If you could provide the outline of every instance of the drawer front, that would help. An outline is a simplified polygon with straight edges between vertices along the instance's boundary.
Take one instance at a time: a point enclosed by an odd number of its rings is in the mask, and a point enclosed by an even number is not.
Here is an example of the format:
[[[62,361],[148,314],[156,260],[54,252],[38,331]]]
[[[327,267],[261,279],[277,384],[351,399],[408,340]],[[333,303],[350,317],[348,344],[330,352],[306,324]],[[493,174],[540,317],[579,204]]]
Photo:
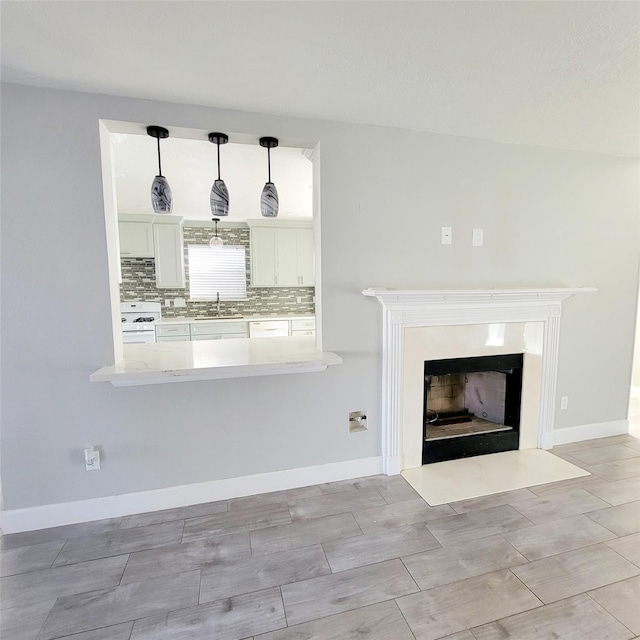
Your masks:
[[[315,335],[315,331],[314,329],[311,329],[307,330],[292,330],[291,335],[294,336],[311,336]]]
[[[157,336],[189,336],[189,324],[169,324],[165,325],[156,325],[155,328]]]
[[[159,336],[156,338],[156,342],[160,343],[160,342],[183,341],[189,341],[189,336]]]
[[[291,326],[292,332],[304,330],[315,330],[315,318],[311,318],[307,319],[295,319],[291,320]]]
[[[280,337],[289,335],[289,322],[286,320],[279,320],[277,321],[255,321],[249,323],[250,331],[250,337]]]
[[[191,336],[208,335],[248,333],[248,327],[246,322],[199,322],[191,324]]]
[[[192,336],[191,341],[221,340],[228,339],[233,339],[238,338],[243,339],[248,337],[246,333],[228,333],[226,334],[213,334]]]

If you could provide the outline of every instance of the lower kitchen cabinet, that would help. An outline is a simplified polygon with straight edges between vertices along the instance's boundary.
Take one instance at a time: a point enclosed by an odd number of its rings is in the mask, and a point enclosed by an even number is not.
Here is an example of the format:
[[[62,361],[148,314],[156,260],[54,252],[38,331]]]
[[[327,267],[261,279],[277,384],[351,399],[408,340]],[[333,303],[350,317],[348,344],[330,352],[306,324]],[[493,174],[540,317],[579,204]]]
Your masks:
[[[243,321],[237,322],[220,321],[216,322],[197,321],[191,324],[191,341],[199,340],[237,338],[249,338],[248,323]]]
[[[281,319],[272,319],[255,321],[247,320],[230,321],[226,320],[189,321],[164,324],[160,323],[155,325],[156,337],[156,342],[181,341],[196,341],[259,337],[300,336],[315,335],[315,318]]]

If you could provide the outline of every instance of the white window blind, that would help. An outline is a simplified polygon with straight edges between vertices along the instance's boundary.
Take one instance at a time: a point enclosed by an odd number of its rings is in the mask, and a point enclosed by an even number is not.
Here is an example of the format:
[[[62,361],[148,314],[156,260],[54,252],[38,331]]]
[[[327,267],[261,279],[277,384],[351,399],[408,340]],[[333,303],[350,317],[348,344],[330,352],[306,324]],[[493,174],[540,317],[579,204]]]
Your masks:
[[[245,246],[225,246],[218,248],[212,248],[207,245],[188,245],[189,280],[190,300],[216,300],[218,295],[220,300],[241,300],[247,298],[246,287]]]

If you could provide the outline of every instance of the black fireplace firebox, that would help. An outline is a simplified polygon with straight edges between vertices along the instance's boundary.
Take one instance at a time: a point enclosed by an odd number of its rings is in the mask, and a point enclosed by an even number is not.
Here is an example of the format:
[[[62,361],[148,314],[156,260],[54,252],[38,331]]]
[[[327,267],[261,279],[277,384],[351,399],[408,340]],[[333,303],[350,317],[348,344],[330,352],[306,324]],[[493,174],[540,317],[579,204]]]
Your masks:
[[[424,367],[423,464],[518,449],[519,441],[522,383],[523,354],[514,354],[425,361]]]

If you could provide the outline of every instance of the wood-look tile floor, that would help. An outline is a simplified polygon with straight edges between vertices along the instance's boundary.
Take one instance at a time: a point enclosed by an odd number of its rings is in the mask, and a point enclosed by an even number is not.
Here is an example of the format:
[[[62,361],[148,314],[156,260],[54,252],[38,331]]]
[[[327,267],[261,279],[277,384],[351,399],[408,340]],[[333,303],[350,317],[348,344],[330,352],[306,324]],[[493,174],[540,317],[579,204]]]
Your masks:
[[[554,453],[589,471],[592,475],[436,506],[429,505],[400,477],[377,476],[97,522],[4,536],[0,541],[1,640],[328,640],[546,640],[630,640],[640,635],[640,442],[628,435],[555,447]]]

